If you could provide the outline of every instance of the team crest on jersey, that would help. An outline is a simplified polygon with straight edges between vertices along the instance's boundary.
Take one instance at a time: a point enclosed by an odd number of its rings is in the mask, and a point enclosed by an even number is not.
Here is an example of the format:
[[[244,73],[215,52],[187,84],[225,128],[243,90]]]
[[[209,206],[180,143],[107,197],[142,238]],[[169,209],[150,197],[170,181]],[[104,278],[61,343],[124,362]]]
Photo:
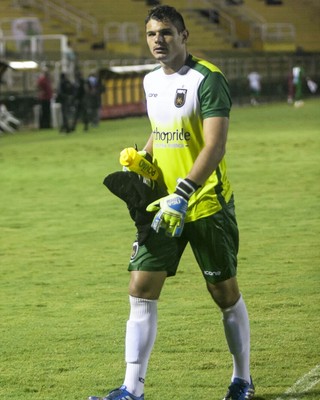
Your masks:
[[[133,261],[135,258],[138,252],[139,248],[138,242],[136,240],[133,244],[130,260]]]
[[[187,89],[177,89],[176,93],[175,102],[175,106],[178,108],[180,108],[185,104],[187,92]]]

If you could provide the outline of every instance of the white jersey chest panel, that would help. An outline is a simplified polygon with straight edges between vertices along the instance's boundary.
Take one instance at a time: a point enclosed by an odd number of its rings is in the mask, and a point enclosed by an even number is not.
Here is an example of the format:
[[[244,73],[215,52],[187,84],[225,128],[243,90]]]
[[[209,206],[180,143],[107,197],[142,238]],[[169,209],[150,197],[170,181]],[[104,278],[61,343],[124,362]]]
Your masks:
[[[149,118],[153,124],[162,124],[166,126],[180,122],[199,114],[199,108],[198,89],[203,77],[200,73],[185,66],[177,73],[170,75],[165,75],[162,70],[158,70],[148,75],[145,80],[145,88]]]

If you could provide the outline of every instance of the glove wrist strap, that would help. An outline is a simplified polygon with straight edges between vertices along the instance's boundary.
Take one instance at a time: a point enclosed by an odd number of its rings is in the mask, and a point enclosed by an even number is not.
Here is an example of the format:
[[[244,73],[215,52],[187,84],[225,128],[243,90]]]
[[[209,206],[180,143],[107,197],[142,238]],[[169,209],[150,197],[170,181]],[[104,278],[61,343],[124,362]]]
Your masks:
[[[185,179],[180,178],[177,180],[177,184],[176,188],[175,193],[181,196],[186,200],[188,201],[190,198],[200,186],[191,180],[187,178]]]

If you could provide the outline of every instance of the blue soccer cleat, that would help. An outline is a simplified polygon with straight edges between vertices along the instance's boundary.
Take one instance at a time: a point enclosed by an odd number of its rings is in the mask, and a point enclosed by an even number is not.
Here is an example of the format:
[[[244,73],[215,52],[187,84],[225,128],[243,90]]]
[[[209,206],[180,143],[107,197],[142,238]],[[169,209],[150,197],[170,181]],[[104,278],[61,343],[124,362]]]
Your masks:
[[[245,380],[239,378],[235,378],[232,382],[229,387],[226,395],[223,400],[249,400],[253,399],[255,392],[255,388],[253,384],[251,377],[250,379],[250,383],[249,383]]]
[[[144,394],[138,397],[130,393],[126,390],[126,386],[121,386],[121,387],[111,391],[108,395],[102,398],[101,397],[91,396],[87,399],[90,400],[144,400]]]

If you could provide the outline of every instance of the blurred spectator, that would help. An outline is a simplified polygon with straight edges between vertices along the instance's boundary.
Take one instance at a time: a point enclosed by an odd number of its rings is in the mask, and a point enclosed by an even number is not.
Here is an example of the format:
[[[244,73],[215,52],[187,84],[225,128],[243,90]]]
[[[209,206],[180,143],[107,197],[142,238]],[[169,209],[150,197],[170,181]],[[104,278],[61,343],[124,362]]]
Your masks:
[[[72,110],[74,95],[74,87],[73,85],[65,73],[61,73],[59,85],[58,90],[58,95],[56,101],[61,104],[62,124],[60,128],[60,132],[64,132],[68,133],[72,131],[70,118],[72,114]]]
[[[302,65],[297,64],[297,65],[293,67],[292,72],[293,79],[294,93],[294,103],[295,107],[299,107],[303,105],[304,103],[302,99],[303,93],[304,69],[300,66]]]
[[[99,125],[100,118],[101,98],[101,94],[103,93],[104,89],[100,79],[99,79],[94,71],[88,76],[87,83],[87,89],[86,98],[87,102],[89,119],[89,123],[96,127]]]
[[[291,68],[288,75],[287,84],[288,91],[287,100],[288,104],[292,104],[293,103],[294,95],[295,89],[294,91],[293,77],[292,68]]]
[[[53,92],[51,80],[48,68],[44,67],[37,81],[38,98],[40,106],[39,127],[41,129],[46,129],[51,128],[51,100],[53,96]]]
[[[84,130],[87,131],[89,123],[88,110],[88,84],[83,77],[81,72],[77,70],[76,77],[74,87],[74,106],[75,108],[74,113],[74,117],[71,129],[76,130],[77,123],[79,122],[79,119],[81,119],[84,125]]]
[[[64,62],[65,60],[65,65],[63,65],[63,70],[70,78],[73,83],[75,79],[76,59],[76,54],[74,50],[70,41],[68,41],[67,44],[65,51],[65,57]]]
[[[248,74],[249,86],[251,97],[251,99],[250,100],[252,105],[257,105],[258,103],[258,99],[260,95],[261,91],[261,76],[258,72],[254,71],[253,71]]]

